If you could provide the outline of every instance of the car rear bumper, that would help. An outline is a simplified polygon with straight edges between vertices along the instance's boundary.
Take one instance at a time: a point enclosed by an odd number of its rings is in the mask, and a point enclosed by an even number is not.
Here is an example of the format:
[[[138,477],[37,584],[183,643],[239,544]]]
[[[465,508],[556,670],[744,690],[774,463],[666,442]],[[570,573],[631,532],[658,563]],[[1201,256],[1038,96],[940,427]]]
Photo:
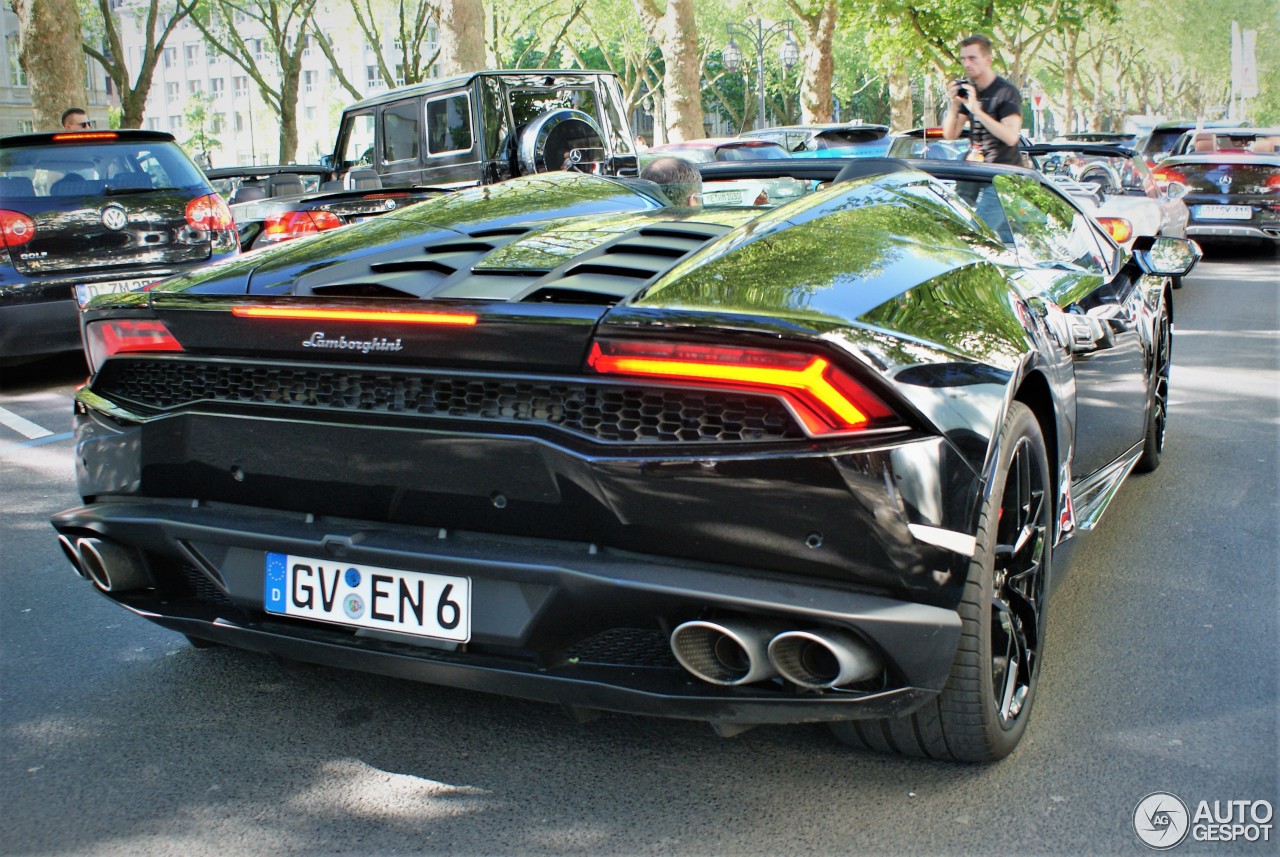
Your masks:
[[[594,709],[734,724],[830,721],[904,714],[938,692],[946,682],[959,639],[960,619],[954,610],[861,592],[831,583],[727,565],[681,561],[570,543],[357,522],[190,501],[142,500],[95,503],[60,513],[52,523],[68,539],[103,538],[140,549],[149,584],[105,595],[136,614],[187,635],[301,660],[438,684]],[[471,580],[471,638],[462,645],[364,632],[345,626],[280,617],[263,610],[266,552],[467,577]],[[834,629],[857,636],[883,666],[877,678],[832,691],[803,690],[776,678],[739,686],[722,686],[699,680],[671,656],[668,640],[673,626],[687,619],[709,616],[763,623],[779,630]]]

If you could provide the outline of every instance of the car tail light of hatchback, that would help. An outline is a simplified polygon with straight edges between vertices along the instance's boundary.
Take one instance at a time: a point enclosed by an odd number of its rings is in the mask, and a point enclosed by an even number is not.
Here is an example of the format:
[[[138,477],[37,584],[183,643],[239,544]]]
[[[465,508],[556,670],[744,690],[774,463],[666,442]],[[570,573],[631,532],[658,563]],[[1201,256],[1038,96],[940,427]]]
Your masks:
[[[91,322],[85,326],[85,345],[91,372],[96,372],[106,358],[125,353],[148,352],[184,352],[183,347],[171,333],[163,322],[153,319],[110,319]]]
[[[764,349],[635,340],[604,340],[594,342],[587,360],[588,368],[600,374],[655,379],[716,389],[726,389],[782,396],[810,436],[836,435],[901,424],[893,411],[852,377],[825,358],[815,354]]]
[[[185,208],[185,219],[194,228],[211,232],[234,230],[234,219],[226,202],[215,192],[192,199]]]
[[[320,210],[313,211],[290,211],[268,216],[264,221],[263,240],[270,242],[281,242],[337,228],[343,225],[340,219],[333,212]]]
[[[0,242],[9,249],[24,245],[35,236],[35,225],[33,220],[23,213],[0,209]]]

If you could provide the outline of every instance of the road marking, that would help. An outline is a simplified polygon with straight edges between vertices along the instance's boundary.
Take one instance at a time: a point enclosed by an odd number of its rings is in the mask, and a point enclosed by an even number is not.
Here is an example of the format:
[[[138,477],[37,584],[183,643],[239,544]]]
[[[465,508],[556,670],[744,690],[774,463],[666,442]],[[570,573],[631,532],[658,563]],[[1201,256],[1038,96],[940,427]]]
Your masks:
[[[52,432],[0,406],[0,423],[20,433],[29,439],[35,439],[50,436]]]
[[[23,442],[0,446],[0,457],[6,456],[9,452],[14,452],[65,440],[70,439],[74,436],[74,432],[66,432],[56,435],[48,434],[48,436]]]

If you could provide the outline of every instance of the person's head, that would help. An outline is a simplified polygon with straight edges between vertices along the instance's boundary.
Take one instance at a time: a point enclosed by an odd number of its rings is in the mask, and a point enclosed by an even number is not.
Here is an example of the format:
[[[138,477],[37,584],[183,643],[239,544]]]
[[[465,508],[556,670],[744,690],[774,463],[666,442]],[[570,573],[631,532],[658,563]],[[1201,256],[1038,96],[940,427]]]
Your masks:
[[[681,158],[670,156],[663,156],[653,160],[641,170],[639,177],[658,184],[674,206],[694,206],[700,204],[700,196],[702,189],[701,175],[693,164]]]
[[[63,129],[70,130],[81,130],[87,128],[92,127],[91,123],[86,113],[83,109],[76,107],[72,107],[63,112],[61,119]]]
[[[960,44],[959,56],[967,78],[982,87],[988,85],[995,76],[992,71],[993,53],[991,42],[987,36],[980,34],[976,34],[963,39]]]

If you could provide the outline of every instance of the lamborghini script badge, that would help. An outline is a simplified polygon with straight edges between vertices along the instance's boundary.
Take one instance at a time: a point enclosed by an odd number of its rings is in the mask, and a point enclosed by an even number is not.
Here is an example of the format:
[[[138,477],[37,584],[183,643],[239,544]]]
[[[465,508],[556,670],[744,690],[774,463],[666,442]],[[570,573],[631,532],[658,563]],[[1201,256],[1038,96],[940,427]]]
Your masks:
[[[364,355],[374,351],[402,351],[402,339],[390,340],[384,337],[375,337],[371,339],[349,339],[344,335],[334,338],[329,338],[323,331],[316,331],[307,339],[302,342],[303,347],[358,351]]]

